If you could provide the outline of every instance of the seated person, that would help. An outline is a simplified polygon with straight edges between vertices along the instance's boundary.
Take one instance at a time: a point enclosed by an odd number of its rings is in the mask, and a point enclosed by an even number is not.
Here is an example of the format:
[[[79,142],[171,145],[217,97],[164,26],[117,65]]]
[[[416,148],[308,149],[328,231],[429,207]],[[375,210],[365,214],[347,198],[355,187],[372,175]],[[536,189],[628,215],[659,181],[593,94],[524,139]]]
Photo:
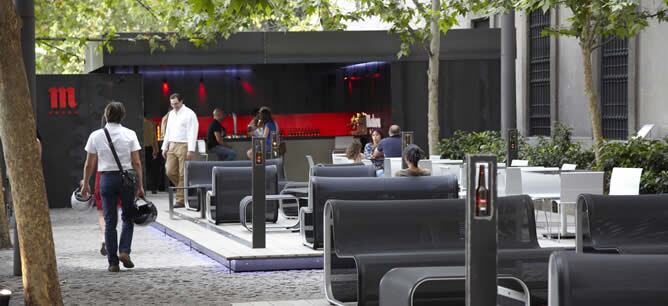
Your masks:
[[[214,119],[208,128],[206,138],[207,151],[216,154],[219,160],[224,161],[234,160],[236,157],[236,153],[229,147],[225,146],[224,139],[226,135],[226,130],[221,124],[224,117],[223,109],[217,108],[213,112],[213,117]]]
[[[373,154],[372,158],[375,159],[399,157],[403,156],[402,155],[401,148],[402,144],[401,135],[401,128],[397,125],[392,125],[389,129],[389,137],[382,139],[377,146]]]
[[[425,155],[424,151],[417,145],[411,144],[406,147],[403,154],[403,158],[407,165],[408,169],[402,169],[396,172],[395,176],[430,176],[431,174],[430,170],[418,167],[419,160],[424,159]]]
[[[346,156],[347,158],[355,163],[361,162],[361,161],[364,157],[365,156],[361,153],[362,149],[362,145],[360,141],[356,139],[347,147],[346,152]]]
[[[371,160],[372,163],[378,170],[382,170],[384,166],[384,160],[381,158],[377,159],[373,159],[373,154],[376,148],[382,139],[383,135],[380,129],[374,129],[371,134],[372,141],[366,144],[364,148],[364,158]]]

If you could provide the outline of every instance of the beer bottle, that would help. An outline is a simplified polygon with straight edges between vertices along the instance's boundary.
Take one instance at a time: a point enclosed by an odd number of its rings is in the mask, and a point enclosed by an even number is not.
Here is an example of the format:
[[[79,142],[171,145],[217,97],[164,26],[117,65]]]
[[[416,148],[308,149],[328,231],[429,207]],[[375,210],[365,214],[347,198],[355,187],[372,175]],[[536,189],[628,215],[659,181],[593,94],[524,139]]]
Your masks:
[[[490,215],[488,203],[489,192],[485,185],[485,166],[480,164],[479,169],[478,184],[476,190],[476,203],[475,212],[476,216],[485,217]]]

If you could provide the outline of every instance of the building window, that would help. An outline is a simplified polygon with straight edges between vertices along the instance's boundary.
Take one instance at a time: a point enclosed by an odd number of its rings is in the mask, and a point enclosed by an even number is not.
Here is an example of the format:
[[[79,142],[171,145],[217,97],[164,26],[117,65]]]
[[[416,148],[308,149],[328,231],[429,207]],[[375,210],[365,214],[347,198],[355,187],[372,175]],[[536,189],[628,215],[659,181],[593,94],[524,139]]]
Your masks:
[[[550,26],[550,12],[543,13],[541,9],[531,13],[528,21],[529,25],[528,30],[528,57],[529,61],[528,66],[528,122],[529,126],[528,130],[530,136],[549,136],[551,131],[550,78],[550,36],[542,36],[542,31],[546,28]]]
[[[626,139],[628,135],[628,40],[615,38],[601,47],[601,93],[600,102],[603,137],[610,139]]]

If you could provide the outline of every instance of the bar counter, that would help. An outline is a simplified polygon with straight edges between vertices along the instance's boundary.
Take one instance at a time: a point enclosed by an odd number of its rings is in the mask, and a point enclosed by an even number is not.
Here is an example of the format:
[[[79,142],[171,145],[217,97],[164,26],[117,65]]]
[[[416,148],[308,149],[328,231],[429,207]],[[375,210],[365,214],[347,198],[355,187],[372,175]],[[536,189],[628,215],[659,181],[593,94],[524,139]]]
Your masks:
[[[287,178],[293,181],[307,181],[308,177],[309,167],[305,155],[311,155],[316,163],[331,163],[331,154],[335,147],[335,137],[327,136],[286,136],[281,138],[286,144],[286,153],[284,157],[284,165]],[[227,135],[225,142],[235,151],[237,160],[243,160],[247,159],[246,152],[251,148],[251,138],[247,137],[234,138]]]

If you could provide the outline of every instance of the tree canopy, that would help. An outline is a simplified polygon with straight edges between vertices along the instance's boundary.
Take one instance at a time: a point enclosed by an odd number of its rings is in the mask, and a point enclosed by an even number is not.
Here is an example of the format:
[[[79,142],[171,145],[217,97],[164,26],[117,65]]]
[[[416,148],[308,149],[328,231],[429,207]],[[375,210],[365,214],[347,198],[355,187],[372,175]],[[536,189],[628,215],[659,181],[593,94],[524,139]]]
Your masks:
[[[170,44],[175,44],[178,39],[188,39],[196,45],[202,45],[220,37],[227,37],[235,32],[257,30],[274,31],[337,30],[344,28],[343,20],[354,20],[356,14],[352,12],[343,12],[335,1],[324,0],[136,0],[43,0],[35,2],[36,52],[37,72],[42,74],[51,73],[79,73],[83,71],[85,49],[87,41],[98,40],[105,42],[118,38],[115,33],[126,32],[142,33],[129,40],[148,40],[154,49],[164,49]]]

